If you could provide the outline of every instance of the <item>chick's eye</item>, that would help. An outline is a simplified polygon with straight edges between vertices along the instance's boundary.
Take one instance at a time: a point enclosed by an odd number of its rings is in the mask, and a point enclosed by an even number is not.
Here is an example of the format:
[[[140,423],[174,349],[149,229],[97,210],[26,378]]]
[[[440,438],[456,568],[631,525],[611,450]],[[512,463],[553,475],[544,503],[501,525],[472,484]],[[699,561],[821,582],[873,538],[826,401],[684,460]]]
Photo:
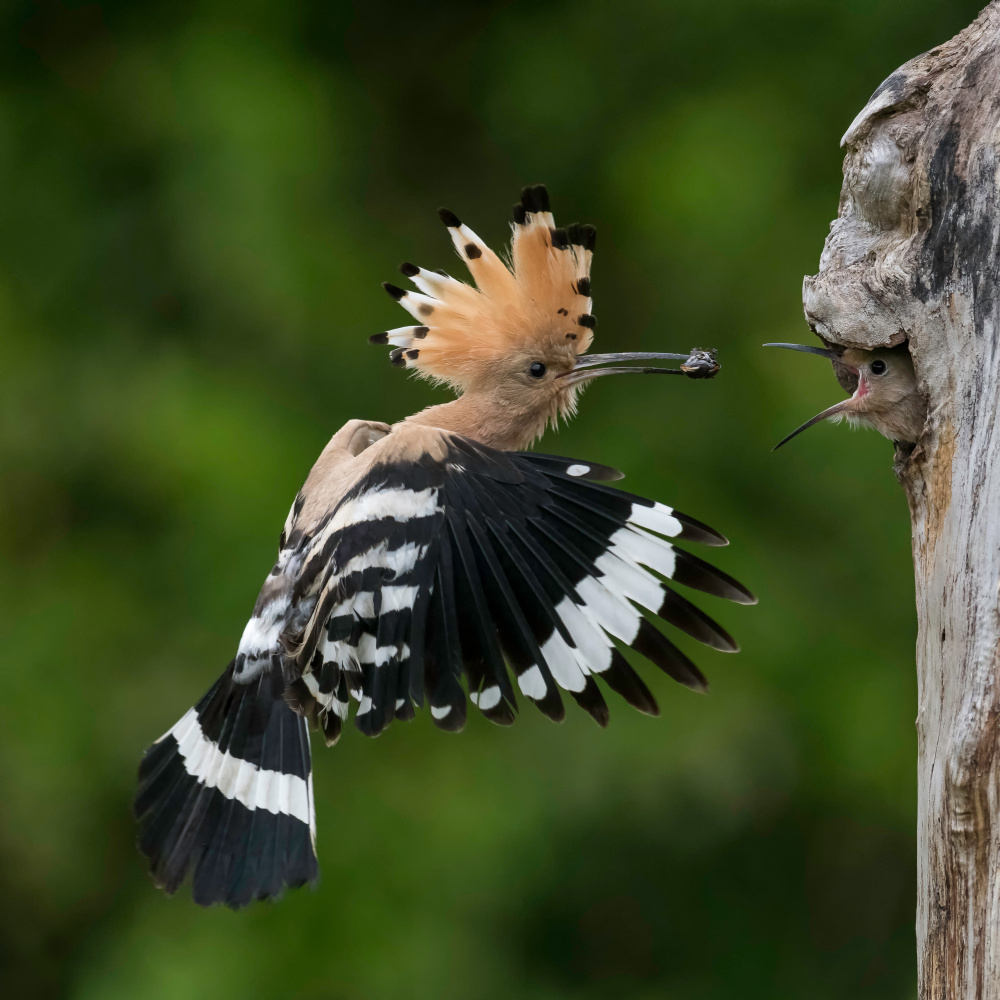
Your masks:
[[[885,373],[887,369],[887,364],[882,360],[879,359],[872,362],[870,368],[873,375],[881,375]]]
[[[534,362],[529,369],[529,374],[534,378],[542,378],[546,372],[546,366],[540,362]]]

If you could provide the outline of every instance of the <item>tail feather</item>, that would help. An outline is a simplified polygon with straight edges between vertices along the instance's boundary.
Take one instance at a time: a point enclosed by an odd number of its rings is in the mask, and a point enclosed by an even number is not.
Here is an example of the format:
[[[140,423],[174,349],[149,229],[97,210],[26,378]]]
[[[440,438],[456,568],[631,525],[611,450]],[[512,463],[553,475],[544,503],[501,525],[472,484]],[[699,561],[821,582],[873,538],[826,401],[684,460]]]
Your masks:
[[[236,838],[238,849],[227,901],[236,908],[260,898],[274,898],[281,894],[285,885],[298,886],[316,878],[316,863],[309,823],[305,824],[297,817],[296,788],[293,783],[274,778],[257,783],[258,801],[268,801],[268,807],[254,809]],[[312,790],[308,767],[307,722],[282,702],[276,704],[274,716],[276,720],[263,735],[260,752],[265,772],[277,776],[305,769],[310,823],[312,815]],[[305,735],[305,756],[296,746],[298,733]],[[194,885],[195,899],[199,902],[200,885],[196,874]],[[305,879],[301,875],[307,868],[310,872]]]
[[[212,831],[212,839],[196,863],[192,881],[194,898],[199,902],[210,903],[226,893],[226,888],[233,880],[234,870],[241,862],[244,848],[242,815],[247,808],[235,798],[213,797],[210,808],[213,815],[204,822],[206,830]],[[224,754],[233,745],[242,748],[234,787],[249,788],[254,784],[257,768],[262,762],[249,737],[250,726],[260,695],[260,685],[263,678],[259,679],[248,687],[234,689],[232,693],[239,701],[220,702],[208,696],[200,703],[206,710],[201,722],[206,729],[219,727],[218,749]],[[255,731],[264,728],[258,720]],[[220,754],[220,762],[226,759]]]
[[[193,868],[193,899],[203,905],[222,902],[235,908],[256,900],[279,896],[286,886],[298,886],[314,881],[317,875],[309,738],[306,720],[295,714],[283,698],[284,682],[279,669],[266,670],[247,685],[234,681],[232,664],[202,700],[146,752],[140,768],[140,785],[134,808],[140,823],[139,847],[149,859],[154,880],[169,893],[175,892]]]

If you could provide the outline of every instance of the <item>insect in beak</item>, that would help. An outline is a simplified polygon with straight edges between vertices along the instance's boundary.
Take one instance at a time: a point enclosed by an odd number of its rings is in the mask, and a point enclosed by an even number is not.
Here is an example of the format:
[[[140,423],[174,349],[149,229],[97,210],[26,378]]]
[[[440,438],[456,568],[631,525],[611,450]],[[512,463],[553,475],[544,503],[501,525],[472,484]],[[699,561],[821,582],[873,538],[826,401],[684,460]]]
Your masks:
[[[716,359],[716,350],[693,349],[689,354],[669,353],[618,353],[580,356],[573,369],[557,377],[567,380],[566,385],[575,385],[602,375],[615,374],[660,374],[683,375],[696,379],[712,378],[721,368]],[[683,365],[676,369],[652,367],[619,367],[597,368],[598,365],[635,361],[669,360],[683,360]]]

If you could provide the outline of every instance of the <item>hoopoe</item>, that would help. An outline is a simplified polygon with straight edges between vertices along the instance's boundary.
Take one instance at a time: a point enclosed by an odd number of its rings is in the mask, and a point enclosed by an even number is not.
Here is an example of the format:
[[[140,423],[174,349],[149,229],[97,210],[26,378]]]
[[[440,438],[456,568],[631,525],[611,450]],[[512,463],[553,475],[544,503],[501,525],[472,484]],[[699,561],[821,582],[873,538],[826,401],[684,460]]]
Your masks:
[[[784,348],[829,358],[846,385],[856,385],[850,397],[820,412],[782,439],[772,450],[776,450],[805,430],[826,419],[836,423],[846,419],[851,426],[865,426],[873,428],[892,441],[903,444],[913,444],[918,440],[926,420],[926,402],[918,387],[911,357],[906,344],[889,349],[865,350],[850,348],[840,350],[788,343],[769,343],[762,346]]]
[[[609,718],[597,677],[642,713],[658,714],[654,697],[621,651],[628,646],[696,692],[707,687],[701,671],[642,612],[641,607],[715,650],[738,650],[729,633],[667,584],[666,580],[743,604],[756,601],[736,580],[667,540],[725,546],[724,536],[672,508],[605,485],[622,474],[602,465],[525,451],[549,425],[574,414],[581,389],[599,375],[643,372],[709,377],[719,370],[713,352],[587,355],[594,333],[590,279],[594,229],[585,225],[556,228],[544,186],[526,188],[514,214],[510,264],[505,263],[450,211],[439,212],[476,286],[405,263],[401,269],[417,290],[385,287],[417,322],[371,338],[392,346],[391,363],[453,388],[459,396],[394,424],[352,419],[332,437],[297,494],[280,537],[278,560],[264,584],[233,660],[209,692],[145,753],[134,810],[140,822],[140,844],[157,884],[171,894],[192,870],[194,901],[239,906],[315,880],[317,869],[308,722],[318,727],[329,746],[336,742],[354,700],[356,728],[373,737],[426,702],[436,726],[455,733],[466,723],[467,700],[493,723],[513,723],[518,691],[556,722],[565,716],[560,690],[568,693],[603,727]],[[681,368],[621,367],[621,362],[684,358]]]

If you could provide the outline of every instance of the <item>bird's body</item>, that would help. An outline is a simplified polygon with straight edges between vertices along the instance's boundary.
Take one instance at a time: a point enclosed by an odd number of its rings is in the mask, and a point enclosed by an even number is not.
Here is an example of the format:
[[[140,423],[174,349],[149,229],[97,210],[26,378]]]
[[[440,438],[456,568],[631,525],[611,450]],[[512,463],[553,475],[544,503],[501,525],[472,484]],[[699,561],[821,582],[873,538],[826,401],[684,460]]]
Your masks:
[[[610,371],[592,367],[601,360],[646,359],[647,355],[580,356],[592,340],[589,277],[592,229],[555,230],[543,190],[535,187],[516,208],[512,269],[502,262],[450,213],[441,213],[477,280],[478,290],[437,273],[403,265],[422,293],[389,292],[427,325],[392,331],[373,339],[396,345],[392,361],[454,386],[462,395],[394,425],[352,419],[327,444],[295,500],[281,536],[278,560],[263,586],[232,663],[206,696],[146,752],[135,809],[141,824],[140,844],[160,885],[172,892],[192,868],[195,900],[239,906],[315,879],[317,870],[308,722],[316,724],[330,745],[338,739],[353,699],[357,729],[373,737],[426,702],[437,727],[456,732],[466,723],[467,699],[496,724],[512,723],[519,692],[556,721],[565,714],[560,691],[568,693],[603,726],[609,713],[596,677],[641,711],[656,714],[655,699],[620,651],[628,645],[690,688],[705,688],[699,669],[642,614],[641,607],[717,650],[737,649],[729,634],[669,586],[665,579],[745,604],[755,600],[739,583],[666,539],[726,545],[718,533],[670,508],[605,485],[620,474],[602,466],[523,451],[553,421],[574,411],[581,382]],[[715,359],[699,355],[688,373],[703,378]]]
[[[926,402],[918,387],[912,361],[907,345],[871,350],[849,348],[838,350],[791,344],[765,344],[819,355],[832,361],[841,383],[852,393],[850,397],[822,411],[783,439],[775,448],[781,447],[804,430],[824,420],[836,423],[844,419],[853,426],[871,427],[895,443],[912,444],[918,440],[926,418]]]
[[[866,351],[851,348],[844,350],[839,363],[846,365],[856,377],[857,385],[844,410],[847,419],[876,430],[891,441],[907,444],[913,444],[919,437],[926,418],[926,403],[918,389],[912,361],[907,346],[897,348]],[[877,362],[881,362],[886,368],[880,372]]]

